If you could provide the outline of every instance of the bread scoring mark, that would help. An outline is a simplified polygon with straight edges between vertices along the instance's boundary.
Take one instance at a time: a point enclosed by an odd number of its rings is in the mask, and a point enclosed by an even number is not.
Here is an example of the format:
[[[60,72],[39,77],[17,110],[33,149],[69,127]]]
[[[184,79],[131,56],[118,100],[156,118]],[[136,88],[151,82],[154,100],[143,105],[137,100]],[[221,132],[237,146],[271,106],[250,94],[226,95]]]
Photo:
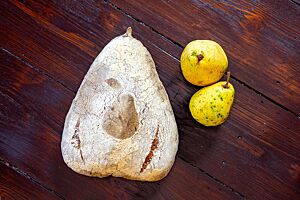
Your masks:
[[[93,167],[92,167],[89,173],[91,176],[93,173]]]
[[[80,144],[79,131],[80,122],[80,118],[79,117],[75,126],[75,131],[71,139],[71,143],[74,147],[78,149],[80,148]]]
[[[146,157],[144,162],[141,168],[140,172],[141,174],[151,161],[154,155],[153,151],[154,152],[157,149],[159,141],[158,138],[159,126],[158,124],[154,138],[152,142],[151,148],[150,151]]]
[[[80,123],[80,119],[79,117],[75,126],[75,131],[71,139],[71,143],[75,148],[80,150],[80,156],[83,162],[84,162],[84,159],[82,153],[81,146],[81,142],[79,136],[79,129]]]
[[[82,154],[82,150],[80,148],[80,153],[81,159],[85,165],[85,161]]]

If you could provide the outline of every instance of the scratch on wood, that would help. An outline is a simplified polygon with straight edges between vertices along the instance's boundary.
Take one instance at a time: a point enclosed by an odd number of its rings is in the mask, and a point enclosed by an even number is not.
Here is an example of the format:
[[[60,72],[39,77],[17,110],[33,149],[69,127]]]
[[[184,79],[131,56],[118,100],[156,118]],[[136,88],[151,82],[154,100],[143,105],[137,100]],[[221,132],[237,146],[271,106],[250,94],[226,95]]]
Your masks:
[[[248,152],[257,157],[260,157],[264,155],[265,154],[264,150],[257,146],[253,144],[248,143],[245,141],[241,140],[237,140],[237,142],[240,146],[248,151]]]
[[[300,165],[296,164],[291,164],[290,167],[290,169],[288,170],[292,178],[298,181],[300,180]]]
[[[155,155],[153,153],[156,148],[157,150],[158,141],[159,143],[158,138],[159,126],[158,124],[156,131],[154,139],[153,139],[150,151],[146,157],[144,162],[141,168],[140,172],[141,174],[151,161],[153,156]]]

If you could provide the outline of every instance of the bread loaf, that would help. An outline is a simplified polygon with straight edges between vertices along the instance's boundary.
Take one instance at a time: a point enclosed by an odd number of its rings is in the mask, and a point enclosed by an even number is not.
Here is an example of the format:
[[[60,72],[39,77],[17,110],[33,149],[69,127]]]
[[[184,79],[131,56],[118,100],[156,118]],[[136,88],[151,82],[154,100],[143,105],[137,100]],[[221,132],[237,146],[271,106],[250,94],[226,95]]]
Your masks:
[[[143,44],[132,36],[132,31],[130,26],[124,35],[118,36],[108,43],[96,58],[85,76],[68,112],[65,121],[61,144],[61,148],[64,161],[74,171],[84,175],[101,177],[112,176],[144,181],[158,181],[167,175],[173,165],[178,146],[178,131],[171,105],[164,87],[157,74],[154,62],[150,54]]]

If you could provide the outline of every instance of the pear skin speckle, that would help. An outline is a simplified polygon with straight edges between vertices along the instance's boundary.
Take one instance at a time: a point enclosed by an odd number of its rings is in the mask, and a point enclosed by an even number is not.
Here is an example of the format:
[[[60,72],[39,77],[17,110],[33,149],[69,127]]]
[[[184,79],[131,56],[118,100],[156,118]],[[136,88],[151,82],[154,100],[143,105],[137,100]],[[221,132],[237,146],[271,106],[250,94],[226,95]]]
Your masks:
[[[201,89],[193,95],[190,101],[189,105],[190,111],[194,119],[200,123],[206,126],[216,126],[221,124],[225,122],[228,117],[233,103],[235,90],[231,83],[228,84],[228,88],[224,88],[223,85],[227,82],[219,82],[209,86]],[[198,100],[201,99],[201,101]]]

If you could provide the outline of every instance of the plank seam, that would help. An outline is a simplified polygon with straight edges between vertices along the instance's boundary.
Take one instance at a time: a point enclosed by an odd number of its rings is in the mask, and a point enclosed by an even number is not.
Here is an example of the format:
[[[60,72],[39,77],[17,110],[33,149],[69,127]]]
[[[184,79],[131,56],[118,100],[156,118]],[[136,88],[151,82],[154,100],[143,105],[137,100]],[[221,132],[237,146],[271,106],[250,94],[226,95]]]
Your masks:
[[[284,106],[278,103],[267,96],[261,93],[257,90],[251,87],[239,79],[234,76],[231,75],[231,78],[243,86],[247,87],[250,90],[263,97],[272,103],[280,107],[280,108],[293,115],[298,119],[300,119],[300,115],[290,110]],[[150,43],[155,47],[159,49],[161,51],[169,56],[178,62],[180,62],[180,60],[174,56],[164,50],[155,44],[148,40],[146,40]]]
[[[295,1],[296,0],[291,0],[289,1],[297,5],[298,6],[300,6],[300,3]]]
[[[123,14],[132,19],[136,21],[143,26],[148,28],[159,35],[160,36],[164,39],[169,41],[181,48],[184,48],[180,44],[165,36],[161,34],[157,31],[151,27],[139,20],[133,17],[122,10],[113,4],[106,0],[105,2],[107,3]],[[13,54],[7,50],[3,48],[1,48],[1,49],[14,57],[23,63],[27,65],[39,73],[46,76],[50,79],[56,82],[57,82],[67,89],[75,93],[77,92],[75,91],[74,91],[64,84],[57,80],[53,78],[42,70],[36,68],[29,63],[25,61],[21,58]],[[268,97],[262,94],[258,91],[244,83],[238,79],[234,77],[232,77],[234,80],[251,90],[267,99],[271,102],[275,104],[285,110],[297,116],[297,114],[278,103],[274,101]],[[205,174],[225,187],[238,194],[242,197],[245,198],[245,196],[237,191],[236,191],[231,187],[223,183],[223,182],[209,174],[203,170],[187,161],[182,158],[180,159],[184,160],[187,163],[201,171],[201,172]],[[156,45],[150,42],[153,45],[171,57],[179,62],[179,60],[178,59],[162,49]],[[0,164],[2,160],[0,158]],[[22,173],[27,174],[25,173],[21,171]],[[30,178],[29,174],[28,176],[28,177]],[[26,175],[21,174],[24,176]],[[299,115],[298,118],[299,120]]]
[[[40,74],[45,76],[51,80],[56,82],[58,83],[67,89],[75,93],[77,92],[73,90],[63,83],[58,80],[55,79],[51,76],[43,71],[44,70],[40,70],[40,69],[33,66],[29,63],[18,56],[14,54],[8,50],[2,47],[1,46],[1,50],[2,50],[18,60],[19,61],[31,68],[35,71],[39,73]]]
[[[181,159],[188,164],[197,169],[201,172],[203,173],[212,179],[216,182],[224,187],[230,191],[237,195],[243,199],[247,199],[245,195],[240,192],[235,190],[235,189],[228,185],[222,182],[222,181],[206,172],[206,171],[191,163],[181,156],[177,156]]]
[[[49,75],[41,70],[33,66],[29,63],[25,61],[21,58],[15,55],[9,51],[3,48],[1,48],[1,49],[10,55],[34,70],[38,73],[45,76],[55,82],[57,82],[59,83],[68,90],[72,92],[77,93],[68,87],[62,83],[57,80],[53,78]],[[23,176],[24,176],[32,181],[37,184],[49,191],[55,194],[61,198],[64,199],[60,194],[53,190],[45,186],[41,183],[32,178],[31,176],[5,161],[1,158],[0,159],[0,163],[1,163],[9,167],[15,171],[19,174]],[[199,170],[207,176],[215,181],[219,184],[228,189],[234,193],[245,199],[245,196],[239,192],[236,191],[231,187],[225,184],[224,183],[213,176],[209,174],[205,171],[187,161],[184,158],[180,157],[182,160],[193,167],[197,168]],[[159,47],[149,41],[147,42],[149,42],[156,47],[165,53],[173,57],[173,59],[179,60],[177,58],[171,55]]]
[[[53,194],[61,199],[65,200],[65,198],[60,194],[53,190],[42,184],[38,181],[30,176],[28,173],[24,172],[15,166],[5,161],[4,159],[0,158],[0,164],[2,164],[8,167],[20,175],[28,179],[32,182],[36,184],[49,192]]]
[[[140,20],[132,16],[108,0],[104,0],[106,3],[120,12],[130,18],[134,20],[143,26],[148,28],[160,36],[164,39],[174,44],[182,49],[184,48],[182,45],[168,37],[162,34],[150,26],[146,24]],[[278,106],[287,112],[288,112],[295,116],[296,118],[300,119],[300,115],[286,107],[275,101],[269,97],[260,92],[247,84],[234,76],[231,76],[232,80],[233,79],[242,85],[253,91],[257,94],[265,98],[274,104]],[[176,59],[179,63],[180,62],[179,59],[173,56],[171,56],[171,57]],[[161,51],[162,49],[158,47]],[[165,51],[163,50],[163,52],[167,52]],[[168,55],[170,55],[169,52]],[[156,44],[155,46],[157,47]]]

